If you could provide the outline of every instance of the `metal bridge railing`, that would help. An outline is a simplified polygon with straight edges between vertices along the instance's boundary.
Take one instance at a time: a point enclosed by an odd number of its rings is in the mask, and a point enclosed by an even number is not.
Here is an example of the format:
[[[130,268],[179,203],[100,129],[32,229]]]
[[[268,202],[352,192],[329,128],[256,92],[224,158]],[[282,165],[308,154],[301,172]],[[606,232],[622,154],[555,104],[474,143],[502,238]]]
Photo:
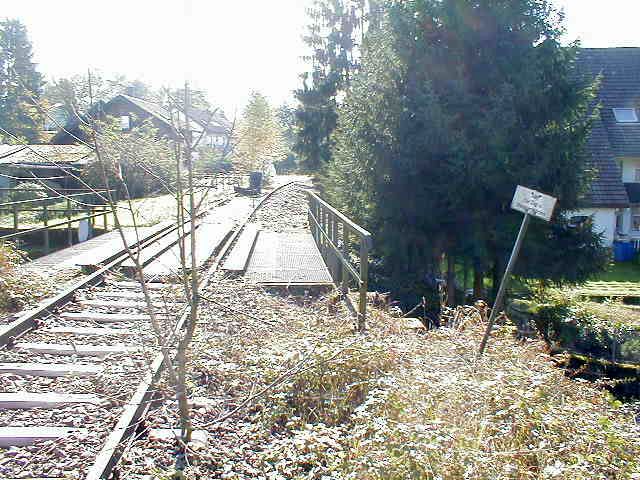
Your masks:
[[[336,285],[340,285],[343,294],[348,294],[350,278],[356,282],[359,292],[358,319],[358,328],[362,332],[365,328],[368,280],[369,253],[372,247],[372,235],[322,199],[313,192],[307,191],[309,199],[309,222],[315,241]],[[356,245],[359,261],[359,266],[350,260],[350,249],[351,245]],[[352,244],[352,238],[356,240]]]

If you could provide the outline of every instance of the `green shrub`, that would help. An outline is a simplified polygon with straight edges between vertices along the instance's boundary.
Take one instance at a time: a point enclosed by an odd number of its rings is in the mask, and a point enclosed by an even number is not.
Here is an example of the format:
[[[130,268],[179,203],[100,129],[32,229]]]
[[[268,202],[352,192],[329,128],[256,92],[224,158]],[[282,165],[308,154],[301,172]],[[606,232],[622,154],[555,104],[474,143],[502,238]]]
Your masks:
[[[549,291],[545,303],[537,306],[535,320],[536,328],[547,343],[563,348],[617,362],[623,361],[627,362],[640,363],[640,327],[621,318],[616,321],[609,318],[603,318],[590,308],[588,303],[559,291]]]
[[[123,133],[115,122],[100,124],[97,136],[99,155],[85,167],[82,176],[87,183],[97,189],[104,189],[107,184],[117,192],[117,198],[122,199],[127,197],[127,191],[130,198],[140,198],[161,193],[169,193],[175,184],[176,176],[176,167],[172,151],[167,140],[159,137],[157,130],[146,124]]]

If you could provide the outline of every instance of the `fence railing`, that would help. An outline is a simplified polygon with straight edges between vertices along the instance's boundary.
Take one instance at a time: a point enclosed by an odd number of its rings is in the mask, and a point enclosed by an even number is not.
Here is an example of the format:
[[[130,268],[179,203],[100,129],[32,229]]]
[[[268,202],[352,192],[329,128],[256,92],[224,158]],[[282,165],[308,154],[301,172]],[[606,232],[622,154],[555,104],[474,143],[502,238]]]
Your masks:
[[[103,217],[104,230],[108,230],[108,215],[113,212],[109,206],[99,199],[100,195],[106,193],[106,189],[99,191],[75,189],[74,190],[54,196],[15,201],[0,202],[0,215],[12,215],[12,228],[6,226],[5,230],[10,229],[14,232],[0,236],[0,241],[13,240],[41,232],[43,236],[43,244],[44,254],[49,253],[51,249],[50,234],[52,230],[67,226],[67,245],[73,245],[73,233],[72,224],[88,221],[91,228],[95,228],[97,218]],[[35,220],[29,221],[28,226],[41,223],[43,225],[20,231],[20,214],[25,212],[36,213]],[[51,208],[51,206],[60,203],[67,203],[63,207]],[[59,218],[66,219],[55,223],[49,223]],[[31,190],[23,189],[21,193],[28,192]],[[78,214],[85,214],[79,217],[73,217]],[[3,189],[3,191],[9,191],[13,189]]]
[[[309,221],[313,236],[334,281],[336,285],[340,285],[343,294],[347,294],[349,289],[349,282],[352,278],[357,285],[359,293],[358,312],[358,327],[361,331],[365,329],[368,280],[369,253],[372,247],[372,235],[322,199],[313,192],[308,191],[309,203]],[[351,255],[352,247],[356,247],[358,262],[351,262]]]

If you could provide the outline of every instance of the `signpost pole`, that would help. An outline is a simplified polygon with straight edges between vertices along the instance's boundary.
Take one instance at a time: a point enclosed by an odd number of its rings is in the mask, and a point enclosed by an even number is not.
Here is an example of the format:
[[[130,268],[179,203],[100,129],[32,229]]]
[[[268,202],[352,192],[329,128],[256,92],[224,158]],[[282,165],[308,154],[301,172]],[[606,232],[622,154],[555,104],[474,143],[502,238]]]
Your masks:
[[[530,215],[525,213],[516,241],[499,288],[490,316],[486,330],[479,348],[478,357],[482,356],[485,349],[498,313],[501,306],[508,281],[513,270],[523,242],[530,220]]]

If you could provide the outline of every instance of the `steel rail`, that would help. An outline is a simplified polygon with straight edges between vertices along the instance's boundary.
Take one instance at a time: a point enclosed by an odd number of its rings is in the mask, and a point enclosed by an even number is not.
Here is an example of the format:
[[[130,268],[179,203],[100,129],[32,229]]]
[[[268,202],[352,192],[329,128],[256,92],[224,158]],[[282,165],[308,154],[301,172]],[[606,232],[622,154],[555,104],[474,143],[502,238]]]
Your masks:
[[[125,450],[124,443],[134,432],[151,405],[155,392],[152,387],[157,383],[166,365],[163,353],[158,353],[150,365],[150,369],[145,378],[140,384],[131,398],[126,404],[117,424],[110,434],[84,480],[106,480],[113,472]],[[227,240],[204,275],[198,289],[206,288],[228,251],[250,220],[265,203],[275,194],[284,188],[299,183],[294,181],[282,185],[273,190],[266,195]],[[180,317],[177,323],[175,331],[182,329],[186,323],[190,313],[188,308]]]
[[[43,301],[34,309],[26,313],[8,325],[0,327],[0,349],[8,346],[16,339],[36,327],[38,318],[49,313],[55,308],[69,301],[77,291],[88,286],[98,285],[103,279],[104,275],[130,258],[128,249],[137,253],[150,246],[160,239],[179,229],[179,224],[169,224],[163,226],[148,236],[133,244],[127,248],[123,247],[116,255],[111,257],[107,264],[94,272],[87,275],[75,283],[54,296]],[[180,239],[176,239],[172,246],[178,243]]]

